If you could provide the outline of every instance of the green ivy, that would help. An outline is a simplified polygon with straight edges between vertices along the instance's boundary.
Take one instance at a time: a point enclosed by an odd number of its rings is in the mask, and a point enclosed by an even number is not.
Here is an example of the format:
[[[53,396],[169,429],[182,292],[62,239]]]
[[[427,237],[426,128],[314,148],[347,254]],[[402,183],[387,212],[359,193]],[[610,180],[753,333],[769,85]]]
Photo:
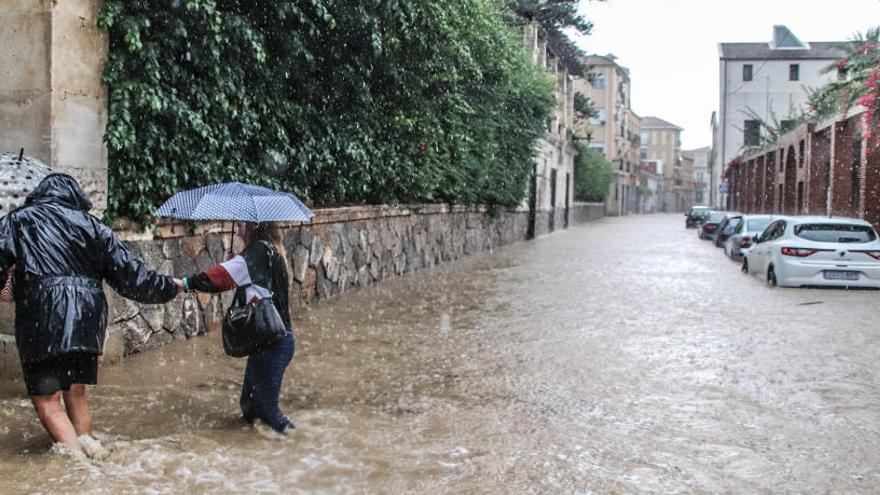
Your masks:
[[[612,163],[605,158],[600,152],[589,148],[580,143],[575,143],[575,148],[577,153],[574,163],[574,195],[576,200],[590,202],[604,202],[608,194],[610,185],[614,179],[614,171]]]
[[[517,206],[525,195],[537,140],[553,107],[552,83],[525,59],[521,33],[505,24],[501,0],[434,0],[426,3],[403,0],[310,0],[288,1],[246,0],[107,0],[98,22],[109,33],[110,51],[103,79],[109,90],[109,119],[105,137],[110,160],[108,217],[148,221],[155,208],[176,191],[218,182],[241,181],[289,190],[315,205],[363,203],[434,202]]]

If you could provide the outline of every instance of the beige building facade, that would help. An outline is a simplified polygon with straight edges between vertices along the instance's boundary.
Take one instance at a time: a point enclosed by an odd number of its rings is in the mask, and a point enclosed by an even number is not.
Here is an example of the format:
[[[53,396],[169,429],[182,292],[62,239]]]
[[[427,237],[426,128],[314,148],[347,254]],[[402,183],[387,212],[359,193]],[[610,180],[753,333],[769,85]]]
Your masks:
[[[681,137],[682,128],[657,117],[650,116],[642,118],[641,129],[641,156],[643,160],[651,160],[657,163],[658,173],[663,179],[660,194],[660,210],[666,212],[673,212],[682,211],[690,206],[689,202],[693,202],[693,168],[686,169],[681,154]]]
[[[617,64],[615,56],[609,54],[604,56],[592,55],[587,57],[586,61],[591,67],[591,80],[580,79],[575,81],[575,90],[590,98],[599,115],[585,121],[578,121],[576,129],[578,136],[589,136],[589,147],[600,152],[612,163],[615,175],[606,200],[606,215],[623,215],[638,212],[638,173],[640,161],[639,144],[641,118],[631,109],[630,94],[630,78],[628,69]]]
[[[545,135],[539,141],[530,195],[526,200],[525,206],[534,211],[535,221],[530,223],[530,235],[536,235],[568,226],[571,206],[573,202],[574,148],[571,143],[572,134],[574,129],[574,78],[549,42],[540,36],[537,23],[528,23],[524,29],[524,47],[528,58],[555,80],[554,91],[557,103],[554,114],[549,121]]]
[[[708,146],[692,150],[683,151],[681,156],[693,158],[693,191],[694,195],[693,200],[694,204],[710,205],[710,187],[711,173],[709,165],[712,153],[712,148]]]

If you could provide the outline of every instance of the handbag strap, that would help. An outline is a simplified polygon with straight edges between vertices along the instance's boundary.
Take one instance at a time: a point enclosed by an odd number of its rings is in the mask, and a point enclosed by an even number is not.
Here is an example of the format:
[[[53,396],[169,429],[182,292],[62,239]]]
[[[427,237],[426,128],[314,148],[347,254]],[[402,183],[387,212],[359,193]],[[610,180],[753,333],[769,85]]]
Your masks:
[[[269,269],[266,289],[274,296],[273,283],[273,277],[274,273],[273,268],[273,263],[276,252],[275,246],[265,241],[260,240],[259,242],[266,246],[268,254],[268,267]],[[237,287],[235,295],[235,299],[239,300],[242,305],[246,303],[245,294],[247,288],[254,284],[253,283],[249,283]]]

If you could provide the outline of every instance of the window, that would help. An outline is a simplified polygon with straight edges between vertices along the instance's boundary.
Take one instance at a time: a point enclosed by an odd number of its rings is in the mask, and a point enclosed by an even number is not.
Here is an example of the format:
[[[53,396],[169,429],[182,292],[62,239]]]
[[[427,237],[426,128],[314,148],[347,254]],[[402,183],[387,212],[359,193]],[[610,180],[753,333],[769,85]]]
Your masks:
[[[589,120],[591,124],[598,125],[604,125],[606,121],[607,116],[605,107],[597,109],[597,113],[596,117],[590,118]]]
[[[746,64],[744,65],[743,66],[743,81],[752,81],[753,79],[753,65],[751,64]]]
[[[865,243],[874,241],[877,237],[874,231],[871,227],[866,225],[844,224],[804,224],[798,225],[795,229],[795,235],[801,238],[818,242],[847,243]]]
[[[770,222],[770,218],[763,218],[759,219],[750,219],[747,221],[748,225],[748,232],[761,232],[767,227]]]
[[[590,149],[593,149],[605,156],[605,147],[604,143],[591,143],[590,145]]]
[[[598,73],[594,75],[591,84],[593,88],[601,90],[605,89],[605,78],[604,74]]]
[[[846,67],[838,67],[837,70],[837,80],[840,81],[845,81],[847,78],[847,71]]]
[[[744,146],[755,146],[759,145],[760,139],[760,126],[761,124],[759,120],[746,120],[744,123]]]
[[[799,64],[790,64],[789,67],[789,80],[792,81],[798,81],[799,79]]]
[[[640,144],[645,145],[651,144],[650,143],[649,136],[649,132],[641,132],[640,135]]]
[[[785,133],[795,128],[796,124],[796,120],[792,119],[783,119],[780,124],[780,129],[782,133]]]
[[[643,160],[647,160],[648,156],[647,152],[645,149],[641,149],[643,150],[640,150],[640,159]]]
[[[785,230],[786,223],[780,220],[772,224],[761,234],[761,238],[762,242],[771,241],[781,237]]]

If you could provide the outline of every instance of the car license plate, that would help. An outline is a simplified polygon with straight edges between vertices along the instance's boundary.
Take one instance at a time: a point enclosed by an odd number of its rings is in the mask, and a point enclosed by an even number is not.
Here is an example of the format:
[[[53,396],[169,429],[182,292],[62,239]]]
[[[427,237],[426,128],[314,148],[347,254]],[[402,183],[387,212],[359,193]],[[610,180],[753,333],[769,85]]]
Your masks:
[[[859,276],[859,272],[855,271],[831,270],[825,270],[824,273],[824,278],[830,280],[858,280]]]

